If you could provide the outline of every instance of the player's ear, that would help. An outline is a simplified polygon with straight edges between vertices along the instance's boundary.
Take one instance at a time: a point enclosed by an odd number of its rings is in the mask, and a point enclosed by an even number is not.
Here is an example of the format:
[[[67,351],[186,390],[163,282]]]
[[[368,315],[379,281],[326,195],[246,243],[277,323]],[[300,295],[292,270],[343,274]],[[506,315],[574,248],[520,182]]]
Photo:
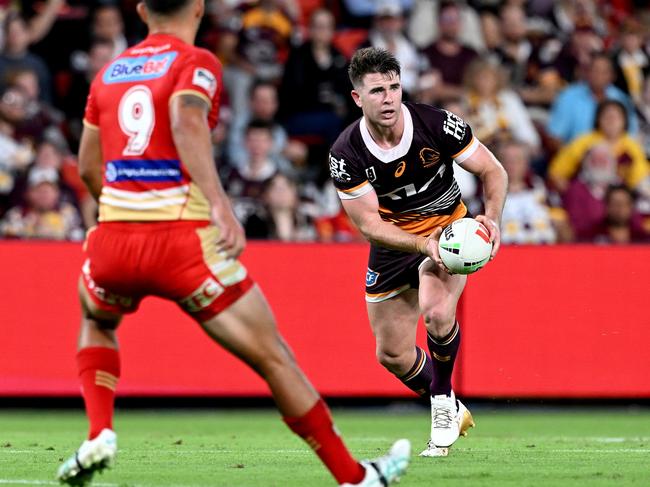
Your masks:
[[[205,0],[196,0],[195,3],[195,17],[199,19],[203,17],[205,10]]]
[[[354,89],[351,91],[351,95],[356,105],[361,108],[362,106],[361,98],[360,97],[359,93],[355,90]]]
[[[147,24],[148,18],[148,14],[144,1],[139,1],[136,7],[136,9],[138,14],[142,21],[146,24]]]

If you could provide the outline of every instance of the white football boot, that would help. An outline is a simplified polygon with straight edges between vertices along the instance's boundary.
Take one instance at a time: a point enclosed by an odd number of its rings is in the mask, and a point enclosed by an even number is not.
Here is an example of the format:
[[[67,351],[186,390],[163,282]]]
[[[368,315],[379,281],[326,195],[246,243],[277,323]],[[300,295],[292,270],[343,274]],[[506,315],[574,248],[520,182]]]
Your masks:
[[[447,456],[449,448],[460,436],[467,436],[467,430],[471,427],[475,426],[471,413],[460,401],[456,400],[453,390],[450,395],[436,395],[431,398],[431,416],[432,420],[431,431],[431,436],[426,449],[420,453],[420,456],[429,457],[434,457]]]
[[[57,475],[57,479],[62,483],[74,486],[83,486],[88,484],[92,479],[94,473],[112,467],[114,463],[117,450],[117,439],[116,434],[111,430],[106,428],[101,431],[99,435],[93,439],[84,441],[74,455],[73,455],[60,466]]]
[[[395,482],[398,482],[405,473],[410,460],[411,448],[409,440],[405,439],[400,439],[393,444],[388,454],[379,458],[372,460],[364,460],[360,462],[366,471],[364,479],[358,484],[341,483],[341,487],[385,487]]]

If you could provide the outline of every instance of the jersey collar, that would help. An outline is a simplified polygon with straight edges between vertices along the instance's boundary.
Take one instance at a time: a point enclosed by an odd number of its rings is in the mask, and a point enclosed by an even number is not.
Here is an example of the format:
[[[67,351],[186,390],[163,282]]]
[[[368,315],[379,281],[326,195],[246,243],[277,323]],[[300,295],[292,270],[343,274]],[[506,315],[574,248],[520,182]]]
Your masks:
[[[365,117],[362,117],[359,126],[360,132],[365,145],[370,152],[374,156],[382,162],[388,163],[405,156],[409,151],[413,138],[413,124],[411,115],[407,107],[401,103],[401,108],[404,118],[404,130],[399,143],[395,146],[389,149],[383,149],[374,141],[368,129],[365,121]]]

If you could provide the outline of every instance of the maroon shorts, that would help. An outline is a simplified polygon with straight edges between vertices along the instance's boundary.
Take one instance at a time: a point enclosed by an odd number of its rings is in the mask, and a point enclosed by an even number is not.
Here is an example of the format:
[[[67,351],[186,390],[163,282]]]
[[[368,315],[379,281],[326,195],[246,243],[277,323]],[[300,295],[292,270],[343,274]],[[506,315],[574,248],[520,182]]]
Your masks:
[[[181,308],[199,322],[207,321],[228,307],[251,288],[253,283],[242,264],[236,259],[228,258],[215,247],[220,230],[208,222],[188,221],[146,223],[106,222],[89,231],[85,245],[86,257],[82,270],[83,283],[98,309],[121,314],[134,312],[143,298],[151,294],[177,302]]]

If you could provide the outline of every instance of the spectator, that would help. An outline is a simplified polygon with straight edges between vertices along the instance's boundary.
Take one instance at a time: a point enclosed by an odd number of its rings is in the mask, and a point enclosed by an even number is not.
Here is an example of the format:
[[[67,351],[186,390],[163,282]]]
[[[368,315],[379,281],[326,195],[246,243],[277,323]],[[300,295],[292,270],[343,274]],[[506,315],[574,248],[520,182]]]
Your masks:
[[[292,49],[287,62],[281,86],[281,106],[285,127],[290,135],[316,135],[322,137],[325,145],[330,146],[339,134],[346,114],[351,86],[347,74],[347,59],[332,44],[335,26],[335,19],[331,12],[325,9],[318,9],[313,12],[309,26],[309,39],[300,46]]]
[[[247,219],[245,227],[247,237],[255,239],[272,239],[284,241],[313,241],[316,237],[316,232],[311,220],[310,210],[315,211],[311,206],[300,201],[297,183],[285,174],[277,172],[271,179],[267,181],[261,196],[262,204],[256,213],[252,215]]]
[[[560,43],[560,48],[554,57],[549,51],[546,55],[549,59],[547,60],[549,65],[559,74],[560,78],[567,82],[574,82],[581,79],[585,79],[588,75],[593,58],[599,53],[603,52],[604,44],[591,25],[579,25],[571,34],[568,42]],[[554,49],[553,45],[547,45],[546,48],[551,51]]]
[[[459,13],[459,43],[481,53],[486,47],[481,25],[481,19],[475,10],[465,0],[448,1],[415,0],[411,12],[408,29],[409,38],[420,48],[430,45],[438,38],[442,36],[442,26],[447,23],[442,19],[443,13],[452,4]]]
[[[465,85],[467,92],[467,103],[466,120],[472,126],[474,135],[486,145],[494,147],[500,142],[511,139],[526,144],[531,151],[537,151],[540,146],[540,139],[527,111],[518,95],[506,85],[502,71],[494,64],[479,59],[472,63],[465,74]]]
[[[640,100],[637,104],[637,109],[640,121],[640,134],[646,157],[650,158],[650,76],[645,81]]]
[[[58,137],[62,136],[61,132],[59,128],[63,120],[63,113],[56,109],[50,104],[45,102],[40,99],[40,88],[37,75],[35,71],[29,68],[21,68],[14,71],[10,71],[6,75],[7,86],[15,87],[21,92],[25,99],[25,113],[24,117],[16,127],[16,133],[15,135],[17,139],[29,139],[33,141],[41,139],[46,132],[54,132]]]
[[[0,225],[0,233],[6,237],[15,238],[35,238],[59,240],[74,240],[78,241],[84,239],[84,232],[80,224],[80,219],[75,207],[60,200],[59,180],[56,170],[49,168],[36,168],[29,172],[26,204],[9,209]]]
[[[92,16],[92,25],[91,30],[93,38],[103,38],[111,41],[113,49],[111,55],[111,59],[117,56],[127,49],[128,45],[124,30],[124,24],[121,11],[117,3],[105,2],[99,4],[94,10]]]
[[[93,39],[86,57],[85,61],[79,65],[82,69],[73,71],[72,74],[69,87],[63,101],[62,105],[65,112],[68,137],[72,150],[76,152],[81,135],[82,125],[85,109],[86,101],[89,91],[91,82],[104,65],[111,61],[114,50],[114,46],[111,40],[100,37]]]
[[[409,97],[415,96],[419,86],[419,80],[420,74],[424,67],[424,60],[413,44],[403,33],[404,25],[404,13],[399,0],[378,0],[372,27],[369,33],[368,42],[364,45],[385,49],[394,54],[400,63],[401,69],[401,83],[404,93]]]
[[[436,80],[433,87],[434,99],[438,102],[442,102],[460,97],[463,93],[463,76],[468,66],[478,55],[475,50],[462,44],[460,39],[461,27],[461,17],[460,8],[456,3],[445,2],[441,4],[438,19],[438,27],[439,37],[431,44],[422,50],[430,67],[436,75]]]
[[[31,69],[37,74],[40,94],[40,99],[47,102],[52,102],[51,91],[51,77],[47,66],[41,58],[29,52],[30,41],[30,34],[26,22],[18,13],[10,11],[5,18],[4,23],[4,37],[5,39],[4,48],[0,57],[0,73],[6,73],[11,70],[25,69]]]
[[[572,227],[578,240],[582,241],[591,239],[593,228],[604,218],[605,212],[604,197],[609,186],[620,183],[616,169],[616,161],[606,145],[595,145],[585,156],[578,176],[571,181],[567,190],[562,196],[562,203],[568,215]]]
[[[613,100],[607,100],[599,103],[596,114],[596,123],[593,131],[577,138],[559,151],[551,162],[549,169],[549,177],[554,186],[561,192],[565,192],[568,188],[571,180],[579,173],[581,164],[591,149],[597,146],[602,146],[615,161],[615,168],[619,179],[632,190],[642,190],[648,183],[650,176],[650,166],[640,145],[627,131],[627,123],[626,109],[620,102]]]
[[[283,2],[279,0],[260,0],[257,4],[242,15],[235,65],[231,67],[228,77],[224,79],[235,117],[239,116],[246,111],[247,96],[254,79],[259,79],[276,83],[282,78],[283,64],[287,57],[293,30],[294,21],[283,8]]]
[[[228,169],[223,177],[224,185],[231,197],[235,214],[244,226],[251,215],[258,213],[262,204],[262,195],[266,184],[278,171],[278,165],[272,158],[273,144],[273,125],[267,120],[252,120],[247,127],[244,142],[247,156],[244,163],[241,167]]]
[[[272,136],[272,145],[269,156],[277,167],[284,171],[292,171],[291,159],[293,163],[306,156],[307,149],[303,144],[290,142],[285,129],[276,120],[279,105],[277,87],[272,83],[260,80],[253,84],[249,97],[250,114],[236,114],[228,138],[226,157],[229,164],[237,168],[243,168],[248,162],[249,157],[245,145],[246,134],[251,120],[264,121],[269,125]]]
[[[616,85],[630,96],[634,102],[638,103],[641,101],[645,80],[650,77],[650,56],[643,46],[644,39],[642,30],[640,26],[636,21],[630,19],[622,25],[620,40],[620,48],[614,55],[614,60],[616,75]]]
[[[650,241],[650,235],[642,227],[639,215],[635,211],[634,193],[625,185],[616,185],[608,187],[605,197],[605,215],[602,221],[597,224],[588,240],[598,243],[615,244],[646,243]]]
[[[508,193],[502,216],[501,227],[503,243],[526,244],[551,244],[559,240],[555,225],[559,226],[561,238],[566,241],[571,239],[570,228],[565,218],[557,218],[557,223],[554,222],[552,209],[548,203],[548,194],[543,180],[530,171],[530,158],[527,147],[521,143],[507,142],[499,149],[499,159],[508,174]]]
[[[598,103],[606,99],[618,100],[625,106],[627,113],[629,130],[633,135],[637,132],[638,122],[629,98],[619,89],[612,85],[613,77],[613,71],[610,59],[605,54],[598,54],[593,58],[589,67],[586,81],[571,84],[560,93],[553,104],[547,129],[548,133],[555,138],[555,147],[570,142],[579,136],[592,130],[595,118]]]
[[[523,85],[527,78],[528,74],[528,65],[533,53],[533,46],[527,38],[527,21],[525,12],[522,6],[514,4],[507,4],[500,10],[500,24],[502,36],[502,43],[495,51],[500,65],[507,71],[509,78],[511,84],[518,87]]]

